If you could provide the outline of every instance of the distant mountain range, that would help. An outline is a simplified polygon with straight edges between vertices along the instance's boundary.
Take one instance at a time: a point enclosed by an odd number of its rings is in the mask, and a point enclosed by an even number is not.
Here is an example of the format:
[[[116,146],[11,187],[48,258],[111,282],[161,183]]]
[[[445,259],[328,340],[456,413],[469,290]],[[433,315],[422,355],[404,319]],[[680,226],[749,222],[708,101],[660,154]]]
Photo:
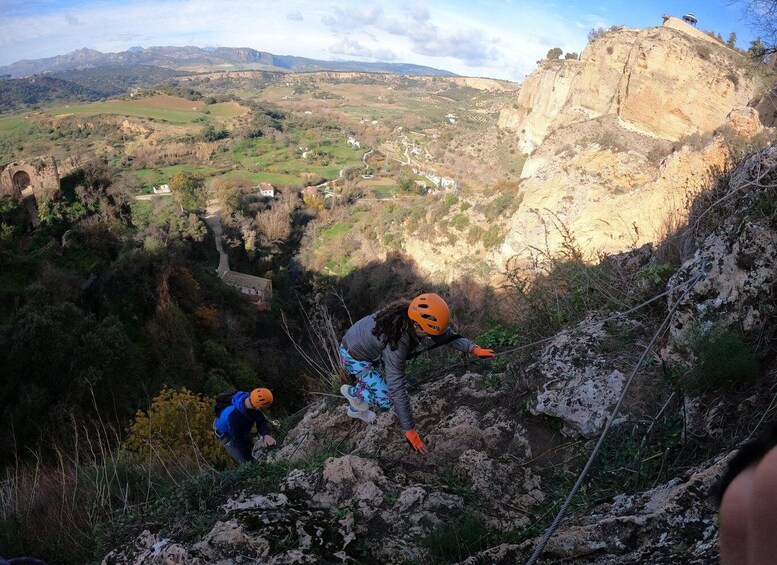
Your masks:
[[[248,48],[234,48],[222,47],[205,49],[191,46],[183,47],[134,47],[120,53],[103,53],[94,49],[83,48],[64,55],[34,60],[23,60],[0,68],[0,74],[7,78],[20,78],[67,71],[122,66],[152,66],[179,71],[198,72],[213,70],[246,70],[295,71],[317,71],[322,70],[376,72],[384,72],[398,74],[455,76],[450,72],[430,67],[399,63],[375,63],[352,61],[325,61],[293,56],[280,56]]]

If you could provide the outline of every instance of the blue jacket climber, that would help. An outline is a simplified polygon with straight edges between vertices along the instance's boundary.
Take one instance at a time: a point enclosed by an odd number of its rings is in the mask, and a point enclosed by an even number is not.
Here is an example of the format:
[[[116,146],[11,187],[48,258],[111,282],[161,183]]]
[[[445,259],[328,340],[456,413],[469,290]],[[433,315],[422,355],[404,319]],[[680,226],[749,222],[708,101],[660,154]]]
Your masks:
[[[214,432],[231,457],[238,463],[244,463],[253,460],[252,450],[253,442],[252,430],[255,425],[265,447],[275,445],[276,441],[270,434],[269,423],[260,410],[269,406],[273,400],[272,393],[267,389],[256,388],[250,393],[237,391],[232,398],[231,405],[226,407],[214,421]]]

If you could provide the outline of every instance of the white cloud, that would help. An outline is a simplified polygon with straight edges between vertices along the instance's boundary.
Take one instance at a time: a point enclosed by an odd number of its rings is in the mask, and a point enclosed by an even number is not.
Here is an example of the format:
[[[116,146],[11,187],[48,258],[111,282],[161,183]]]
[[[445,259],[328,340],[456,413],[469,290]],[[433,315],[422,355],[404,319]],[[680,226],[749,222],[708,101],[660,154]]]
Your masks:
[[[426,34],[413,38],[413,45],[414,51],[422,55],[437,56],[450,56],[461,60],[471,66],[476,66],[489,63],[493,63],[499,54],[494,44],[497,41],[485,37],[482,31],[474,29],[466,30],[462,29],[454,30],[446,33],[432,27]]]
[[[383,48],[373,49],[365,46],[353,39],[348,38],[344,38],[328,47],[331,53],[373,59],[380,61],[395,61],[398,57],[389,49]]]
[[[305,21],[301,12],[297,10],[294,11],[291,11],[287,13],[287,19],[293,21]]]
[[[346,9],[334,8],[331,14],[325,15],[321,21],[333,31],[337,33],[359,28],[363,26],[369,26],[374,25],[379,22],[383,15],[383,7],[378,4],[366,6],[357,6]]]

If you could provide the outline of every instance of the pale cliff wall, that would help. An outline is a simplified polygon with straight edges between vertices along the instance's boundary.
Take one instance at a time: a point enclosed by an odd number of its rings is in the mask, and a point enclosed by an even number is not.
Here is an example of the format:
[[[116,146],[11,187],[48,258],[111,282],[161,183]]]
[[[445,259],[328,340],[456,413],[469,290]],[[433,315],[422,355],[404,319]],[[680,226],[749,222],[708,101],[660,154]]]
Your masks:
[[[715,41],[702,43],[695,37],[668,27],[656,27],[643,30],[624,29],[608,33],[587,45],[579,61],[546,61],[523,83],[517,102],[518,109],[505,111],[499,126],[517,131],[521,149],[531,154],[554,129],[609,114],[614,114],[621,119],[623,127],[663,139],[674,140],[695,132],[710,132],[722,124],[732,108],[746,104],[756,95],[757,81],[743,72],[739,54]]]
[[[504,265],[515,257],[526,257],[527,250],[540,246],[554,253],[563,246],[563,234],[552,226],[562,222],[586,253],[617,253],[645,243],[661,241],[670,224],[678,225],[686,220],[690,200],[713,182],[716,176],[730,164],[730,153],[721,136],[714,138],[699,151],[687,146],[673,152],[657,163],[640,151],[603,147],[596,143],[586,143],[558,152],[560,140],[585,139],[591,123],[572,125],[550,137],[531,160],[531,176],[522,182],[523,199],[520,208],[509,220],[508,233],[502,248],[491,257],[497,265]],[[744,138],[752,137],[763,129],[754,108],[742,107],[732,111],[724,123],[731,132]],[[593,124],[603,130],[618,122],[613,118],[601,118]]]

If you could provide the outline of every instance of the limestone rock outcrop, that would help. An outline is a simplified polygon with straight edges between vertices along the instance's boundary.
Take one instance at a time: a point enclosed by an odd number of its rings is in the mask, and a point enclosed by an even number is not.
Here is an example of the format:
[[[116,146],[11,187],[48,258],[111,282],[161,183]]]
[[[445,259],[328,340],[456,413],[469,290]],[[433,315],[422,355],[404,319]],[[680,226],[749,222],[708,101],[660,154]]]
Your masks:
[[[736,324],[747,337],[758,336],[774,324],[777,311],[773,281],[777,278],[777,231],[775,224],[775,185],[777,181],[777,147],[773,146],[751,157],[719,184],[711,199],[698,205],[705,206],[694,215],[697,238],[697,251],[694,257],[685,263],[669,282],[673,287],[689,281],[703,271],[704,276],[678,306],[670,327],[674,341],[678,343],[687,342],[689,332],[701,330],[715,323],[729,326]],[[679,290],[675,293],[674,300],[682,298]]]
[[[616,253],[658,241],[674,226],[681,225],[687,214],[688,204],[698,193],[709,185],[728,163],[729,153],[721,139],[713,139],[700,150],[684,147],[666,156],[656,166],[645,153],[634,150],[621,150],[617,147],[604,148],[598,144],[567,149],[557,155],[548,141],[528,164],[536,170],[522,183],[523,199],[520,207],[508,222],[508,233],[502,246],[494,255],[496,262],[505,266],[511,259],[521,259],[536,246],[552,255],[558,252],[567,236],[559,227],[563,226],[586,253]],[[571,138],[576,134],[567,132]]]
[[[521,147],[527,153],[532,153],[544,140],[552,130],[606,115],[616,115],[624,127],[658,138],[673,140],[695,132],[709,133],[721,125],[732,107],[747,105],[756,91],[757,81],[743,71],[742,56],[723,45],[702,40],[664,25],[643,30],[622,29],[608,33],[587,45],[579,60],[546,61],[524,81],[517,102],[520,118],[504,116],[499,125],[514,129],[518,134]]]
[[[632,332],[640,332],[640,325],[634,320],[616,319],[606,323],[590,317],[574,328],[560,334],[544,348],[538,361],[525,369],[532,380],[541,383],[541,389],[530,409],[533,414],[543,414],[560,419],[563,423],[562,432],[572,436],[594,437],[601,433],[609,415],[624,390],[630,368],[628,359],[615,360],[605,353],[607,342],[613,339],[613,335],[622,335]]]
[[[551,538],[545,548],[542,558],[543,563],[618,565],[625,563],[654,563],[677,564],[718,562],[716,512],[709,494],[724,469],[728,458],[718,458],[649,491],[633,496],[618,496],[610,503],[602,504],[584,515],[571,517],[559,533]],[[467,565],[490,563],[501,565],[525,562],[533,553],[537,539],[518,545],[503,544],[473,556],[462,562]]]

